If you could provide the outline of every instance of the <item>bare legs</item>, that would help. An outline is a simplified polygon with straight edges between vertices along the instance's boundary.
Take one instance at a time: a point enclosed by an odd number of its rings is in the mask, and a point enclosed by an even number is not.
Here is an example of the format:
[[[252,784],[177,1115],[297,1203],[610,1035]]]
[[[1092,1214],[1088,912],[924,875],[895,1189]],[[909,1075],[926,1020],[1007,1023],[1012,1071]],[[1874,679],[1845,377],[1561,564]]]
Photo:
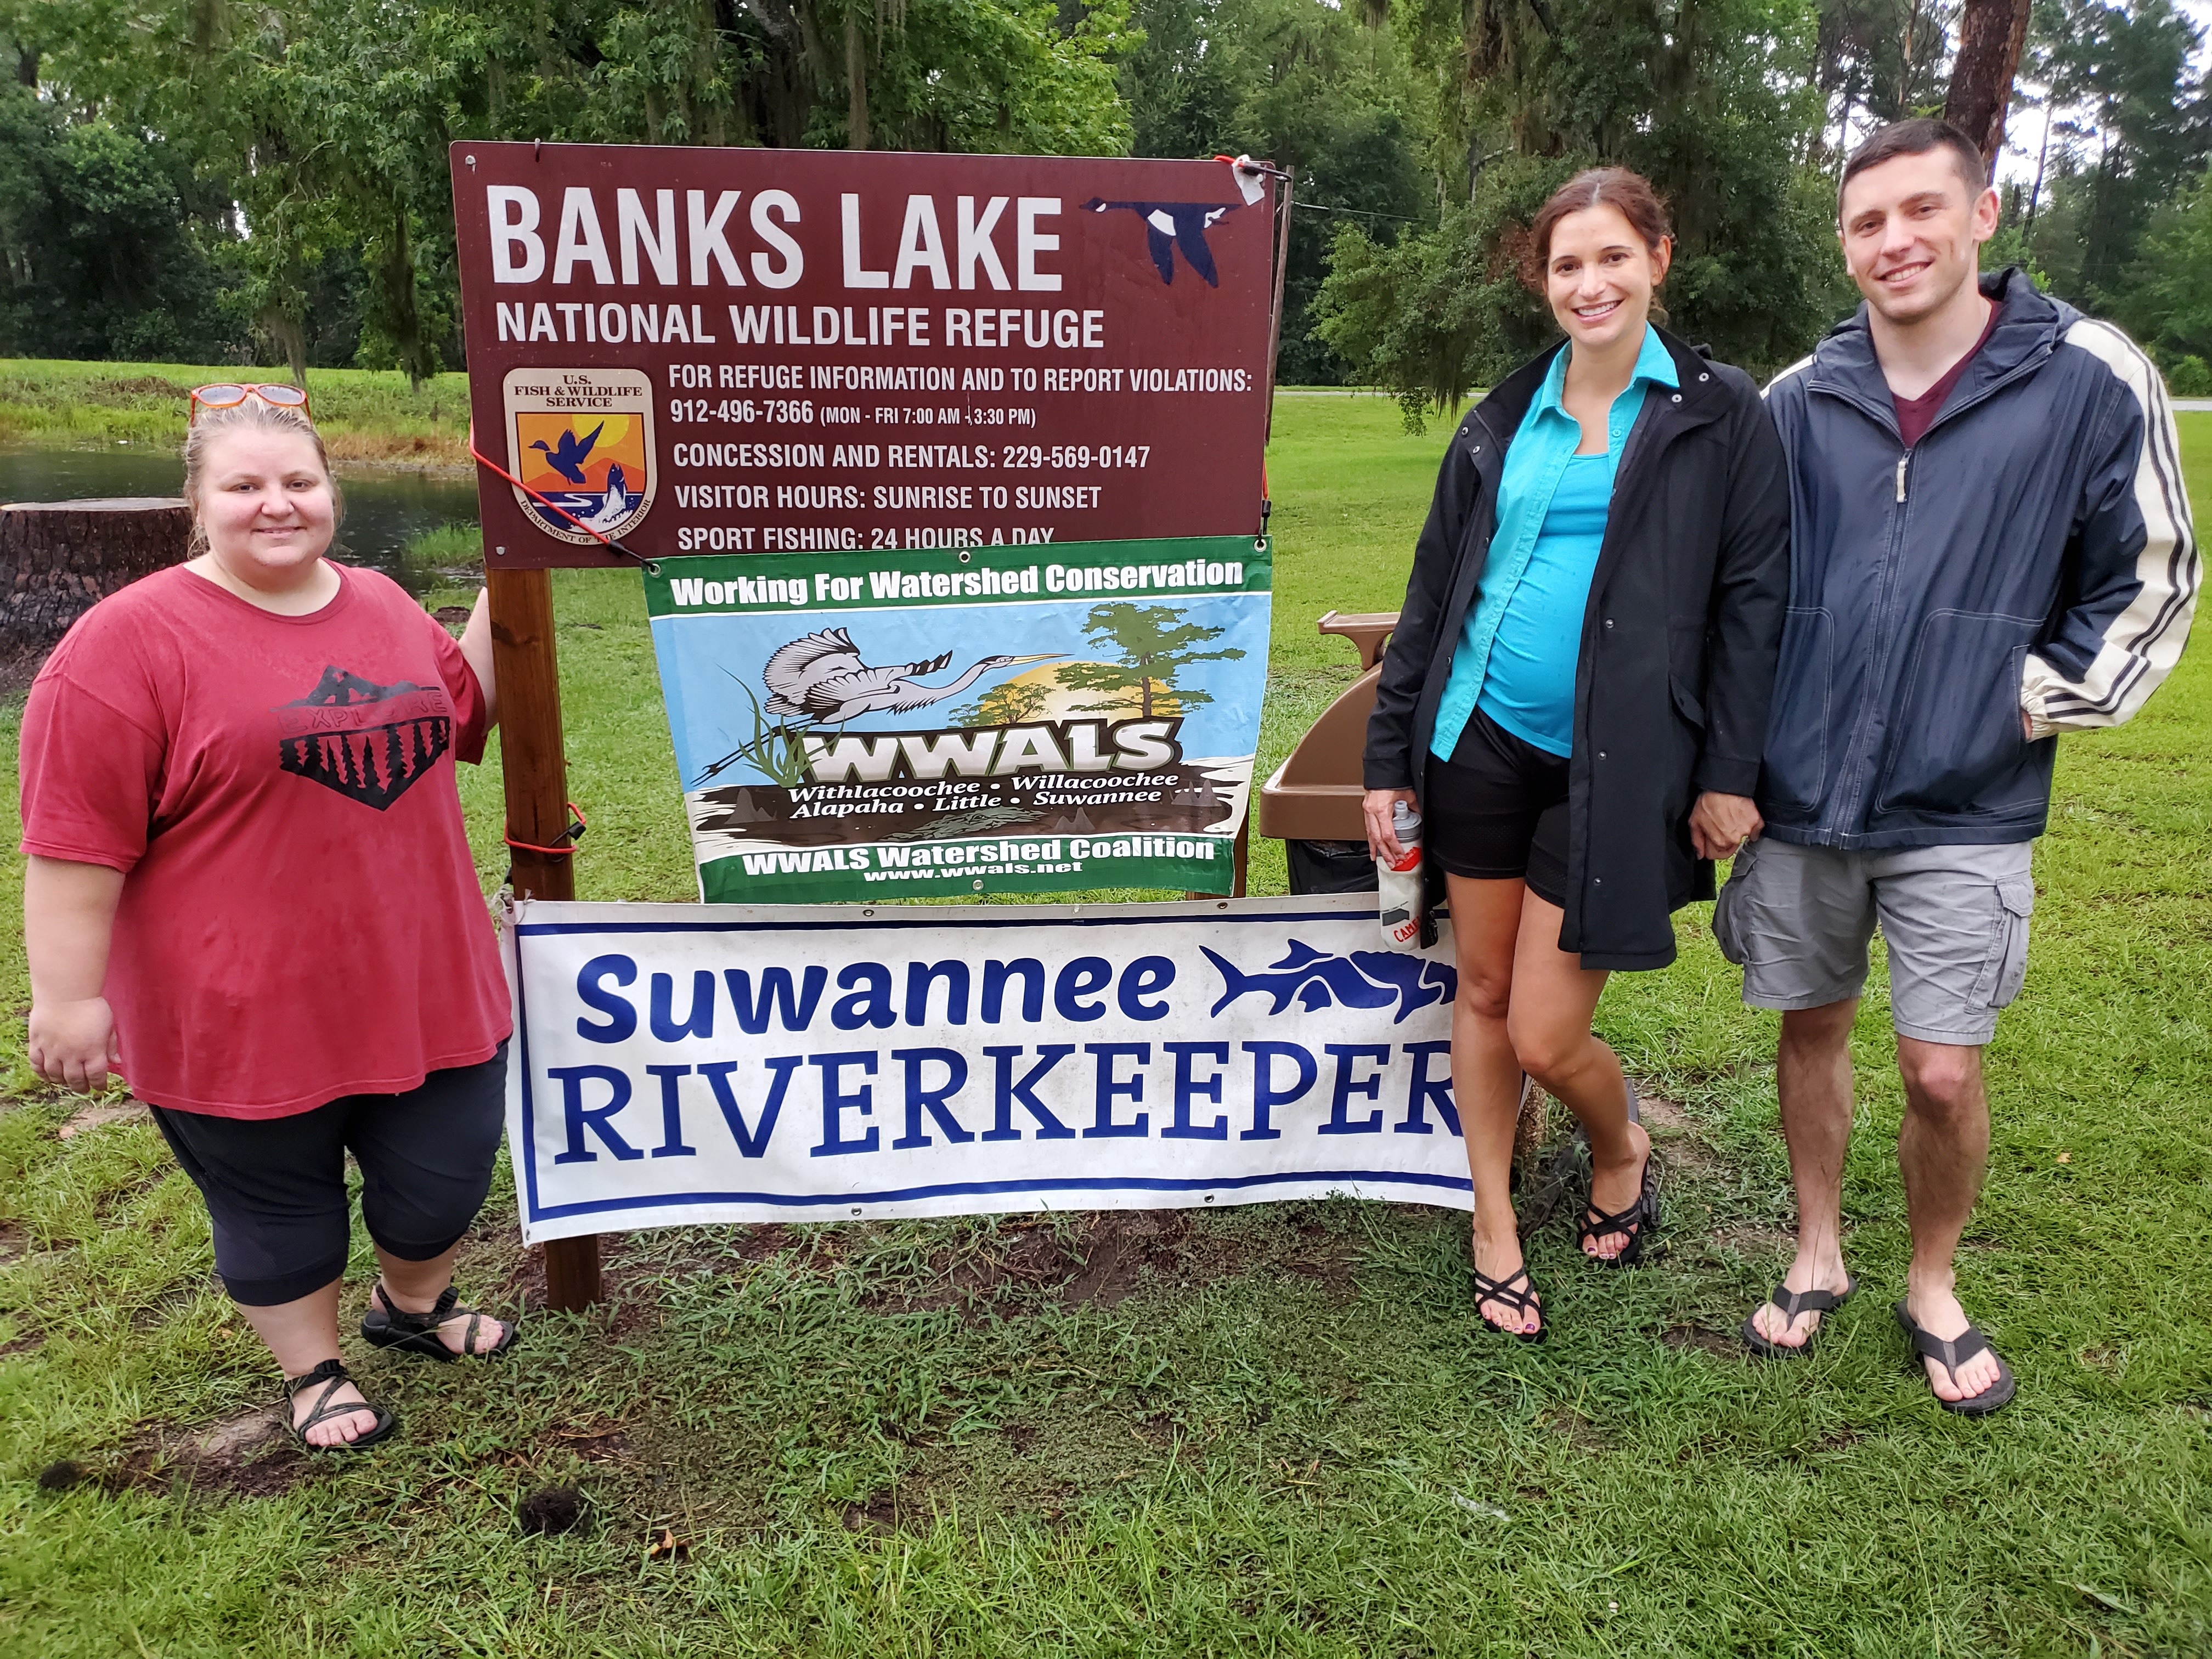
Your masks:
[[[1608,1212],[1626,1209],[1639,1191],[1650,1139],[1626,1115],[1626,1085],[1615,1055],[1590,1030],[1591,1018],[1607,978],[1557,947],[1562,912],[1528,891],[1522,880],[1484,880],[1448,876],[1460,993],[1453,1013],[1452,1074],[1474,1190],[1475,1266],[1487,1278],[1508,1279],[1523,1263],[1510,1194],[1511,1151],[1524,1071],[1570,1108],[1586,1129],[1595,1172],[1592,1200]],[[1533,1309],[1516,1319],[1510,1305],[1487,1300],[1481,1316],[1503,1329],[1534,1331],[1541,1321]],[[1590,1253],[1611,1257],[1626,1243],[1622,1235],[1609,1235],[1593,1242]]]
[[[339,1358],[337,1314],[341,1281],[336,1281],[295,1302],[270,1306],[240,1306],[240,1311],[261,1337],[289,1380],[303,1375],[325,1361]],[[428,1313],[450,1279],[455,1249],[426,1261],[409,1262],[390,1256],[379,1249],[377,1255],[384,1283],[396,1305],[408,1312]],[[375,1419],[349,1382],[330,1396],[333,1404],[362,1403],[360,1412],[332,1418],[307,1432],[309,1444],[328,1446],[347,1443],[374,1429]],[[456,1352],[463,1352],[466,1321],[461,1316],[440,1327],[441,1339]],[[505,1327],[488,1319],[479,1333],[478,1348],[489,1347],[503,1335]],[[295,1423],[321,1392],[315,1387],[306,1391],[294,1407]]]
[[[1979,1048],[1933,1043],[1900,1036],[1897,1043],[1908,1104],[1899,1133],[1899,1157],[1907,1200],[1913,1249],[1905,1300],[1907,1311],[1917,1323],[1938,1338],[1955,1339],[1970,1323],[1954,1293],[1954,1251],[1983,1183],[1990,1135]],[[1932,1388],[1942,1399],[1955,1401],[1984,1393],[1999,1376],[1996,1355],[1984,1351],[1959,1366],[1955,1382],[1939,1363],[1926,1362]]]
[[[1956,1338],[1969,1322],[1954,1293],[1955,1249],[1982,1184],[1989,1140],[1989,1119],[1978,1048],[1938,1044],[1900,1036],[1896,1040],[1907,1104],[1898,1145],[1914,1248],[1905,1303],[1913,1319],[1936,1337]],[[1787,1289],[1842,1291],[1847,1279],[1840,1249],[1840,1186],[1852,1115],[1852,1070],[1848,1045],[1857,1003],[1850,1000],[1783,1014],[1777,1082],[1801,1221],[1796,1255],[1784,1281]],[[1996,1360],[1984,1352],[1960,1365],[1956,1383],[1939,1364],[1929,1364],[1931,1385],[1941,1398],[1956,1401],[1982,1393],[1997,1380]],[[1753,1314],[1754,1328],[1778,1346],[1802,1346],[1822,1316],[1808,1312],[1789,1321],[1770,1301]]]

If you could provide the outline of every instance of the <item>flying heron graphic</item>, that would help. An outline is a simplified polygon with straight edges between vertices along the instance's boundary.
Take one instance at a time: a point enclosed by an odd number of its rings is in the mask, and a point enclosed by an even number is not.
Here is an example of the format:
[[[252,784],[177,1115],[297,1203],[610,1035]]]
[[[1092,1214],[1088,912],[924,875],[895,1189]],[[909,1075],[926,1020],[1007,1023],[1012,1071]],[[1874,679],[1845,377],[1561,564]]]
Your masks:
[[[1017,665],[1056,659],[1064,653],[987,656],[976,660],[950,683],[939,687],[921,684],[916,677],[942,671],[952,660],[950,652],[924,661],[874,666],[864,664],[847,629],[815,631],[776,649],[763,670],[763,682],[772,695],[763,711],[777,716],[804,716],[817,726],[840,726],[868,713],[904,713],[939,702],[964,690],[985,673]]]
[[[579,441],[572,430],[564,430],[560,434],[557,448],[550,447],[542,440],[534,441],[527,447],[546,453],[549,463],[559,474],[572,483],[580,486],[588,482],[582,464],[588,456],[604,429],[603,422],[588,435]]]

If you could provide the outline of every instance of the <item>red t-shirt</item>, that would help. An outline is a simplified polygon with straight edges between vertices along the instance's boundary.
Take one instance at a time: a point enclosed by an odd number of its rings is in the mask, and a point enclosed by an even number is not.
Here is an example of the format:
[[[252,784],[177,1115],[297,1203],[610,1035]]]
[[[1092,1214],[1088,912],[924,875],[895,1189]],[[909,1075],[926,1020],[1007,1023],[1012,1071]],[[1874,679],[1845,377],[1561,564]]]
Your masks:
[[[322,611],[296,617],[268,613],[180,566],[149,576],[98,604],[73,626],[36,678],[23,714],[21,768],[24,852],[125,872],[105,991],[114,1012],[124,1075],[138,1097],[167,1108],[243,1119],[292,1115],[348,1094],[408,1091],[434,1071],[489,1060],[511,1026],[504,975],[465,831],[453,763],[481,759],[486,728],[482,690],[447,631],[386,576],[339,565],[340,592]]]
[[[1966,369],[1992,334],[2003,307],[1992,302],[1984,331],[1966,353],[1918,398],[1909,399],[1893,394],[1901,441],[1905,449],[1914,447],[1935,420]]]

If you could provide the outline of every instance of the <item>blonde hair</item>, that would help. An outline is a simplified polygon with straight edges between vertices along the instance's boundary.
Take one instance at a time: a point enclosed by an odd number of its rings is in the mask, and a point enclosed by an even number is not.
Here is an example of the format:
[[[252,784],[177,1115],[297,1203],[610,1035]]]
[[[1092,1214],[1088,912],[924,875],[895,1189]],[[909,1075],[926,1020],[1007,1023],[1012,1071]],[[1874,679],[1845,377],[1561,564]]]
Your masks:
[[[320,434],[304,410],[270,404],[253,396],[235,405],[201,410],[190,425],[182,449],[185,497],[193,516],[187,557],[209,551],[209,544],[203,520],[201,499],[209,453],[217,439],[227,433],[246,428],[305,435],[312,444],[333,502],[333,528],[343,520],[343,501]]]

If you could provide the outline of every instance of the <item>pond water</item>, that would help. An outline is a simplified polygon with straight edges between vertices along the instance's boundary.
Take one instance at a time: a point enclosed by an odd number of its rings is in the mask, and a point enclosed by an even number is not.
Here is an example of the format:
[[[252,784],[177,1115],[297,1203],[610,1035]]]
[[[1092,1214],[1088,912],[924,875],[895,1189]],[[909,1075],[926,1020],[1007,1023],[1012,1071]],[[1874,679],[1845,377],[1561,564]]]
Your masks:
[[[385,468],[340,469],[338,474],[346,507],[336,544],[348,560],[381,569],[417,592],[431,583],[432,571],[406,568],[400,554],[409,538],[448,522],[476,522],[479,510],[475,483],[468,475]],[[173,454],[125,448],[61,451],[0,447],[0,501],[54,501],[136,495],[175,496],[181,489],[181,465]]]

